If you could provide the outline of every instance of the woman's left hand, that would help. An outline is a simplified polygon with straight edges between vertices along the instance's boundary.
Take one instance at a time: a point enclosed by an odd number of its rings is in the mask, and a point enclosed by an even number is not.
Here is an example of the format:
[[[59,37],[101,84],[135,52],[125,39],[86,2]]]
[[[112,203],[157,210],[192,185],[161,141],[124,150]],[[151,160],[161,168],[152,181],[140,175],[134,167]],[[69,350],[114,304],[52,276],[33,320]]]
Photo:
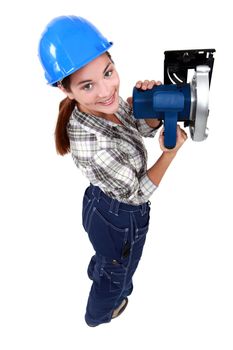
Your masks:
[[[136,84],[136,87],[143,90],[151,89],[155,86],[163,84],[162,83],[161,81],[157,81],[153,80],[149,81],[150,80],[146,80],[142,81],[138,81]]]
[[[138,88],[144,90],[152,89],[154,86],[161,85],[162,83],[161,81],[157,81],[153,80],[149,81],[150,80],[146,80],[142,81],[137,81],[136,86],[135,84],[136,88]],[[128,97],[127,100],[127,101],[132,108],[132,97]]]

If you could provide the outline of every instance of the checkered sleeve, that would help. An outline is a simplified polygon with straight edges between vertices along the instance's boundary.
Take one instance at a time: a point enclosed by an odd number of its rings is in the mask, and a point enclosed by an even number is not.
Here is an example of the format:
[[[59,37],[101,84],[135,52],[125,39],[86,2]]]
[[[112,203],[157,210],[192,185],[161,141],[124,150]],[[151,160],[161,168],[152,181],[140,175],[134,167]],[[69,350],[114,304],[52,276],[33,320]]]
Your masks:
[[[117,197],[121,201],[125,201],[135,203],[139,203],[146,202],[158,186],[154,185],[146,174],[140,178],[138,178],[135,170],[129,162],[127,162],[127,155],[122,153],[119,149],[104,149],[97,152],[82,170],[83,172],[93,185],[99,186],[104,191]]]

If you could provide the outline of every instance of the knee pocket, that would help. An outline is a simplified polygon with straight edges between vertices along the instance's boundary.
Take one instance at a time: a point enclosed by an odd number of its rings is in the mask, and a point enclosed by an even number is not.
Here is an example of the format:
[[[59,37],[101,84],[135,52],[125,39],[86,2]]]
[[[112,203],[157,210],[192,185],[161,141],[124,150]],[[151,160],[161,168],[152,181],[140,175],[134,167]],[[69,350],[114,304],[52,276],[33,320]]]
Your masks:
[[[114,259],[104,257],[102,258],[102,262],[98,267],[98,275],[100,283],[110,292],[120,292],[124,286],[125,278],[126,278],[127,270],[125,266]]]
[[[122,269],[117,270],[113,270],[113,269],[109,271],[105,268],[103,268],[103,272],[108,280],[109,280],[109,291],[111,292],[115,292],[119,291],[119,292],[123,289],[126,275],[126,271]]]

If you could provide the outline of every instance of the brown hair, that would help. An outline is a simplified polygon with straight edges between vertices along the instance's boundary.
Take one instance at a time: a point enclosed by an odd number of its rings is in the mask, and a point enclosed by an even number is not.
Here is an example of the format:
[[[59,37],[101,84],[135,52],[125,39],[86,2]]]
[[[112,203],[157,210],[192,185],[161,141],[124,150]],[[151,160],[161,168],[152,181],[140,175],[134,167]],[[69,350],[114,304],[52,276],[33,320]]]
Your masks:
[[[64,155],[70,152],[70,143],[69,138],[67,132],[67,125],[70,117],[74,109],[77,102],[76,100],[72,100],[67,97],[61,101],[59,105],[59,112],[56,126],[55,131],[55,141],[57,153],[63,156]],[[68,91],[70,91],[70,76],[66,76],[62,81],[63,82],[59,82],[55,85],[63,84],[61,85]],[[114,63],[109,52],[106,52],[107,56],[108,56],[112,63]]]
[[[59,105],[59,112],[56,126],[55,131],[55,141],[57,153],[61,155],[64,155],[70,152],[70,143],[66,128],[70,117],[76,104],[76,100],[72,100],[67,97],[61,101]],[[70,76],[66,76],[62,81],[62,85],[66,90],[70,91]]]

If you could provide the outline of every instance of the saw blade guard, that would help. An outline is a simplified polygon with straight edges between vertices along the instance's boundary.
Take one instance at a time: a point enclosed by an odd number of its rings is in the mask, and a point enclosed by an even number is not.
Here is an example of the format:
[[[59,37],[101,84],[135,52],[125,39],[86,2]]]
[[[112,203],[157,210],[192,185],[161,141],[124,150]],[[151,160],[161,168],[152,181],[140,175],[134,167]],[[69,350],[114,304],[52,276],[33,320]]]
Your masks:
[[[190,85],[191,97],[190,120],[189,128],[191,137],[193,141],[202,141],[206,139],[208,135],[207,123],[209,112],[209,77],[210,67],[205,65],[201,66],[197,66],[192,81]]]

